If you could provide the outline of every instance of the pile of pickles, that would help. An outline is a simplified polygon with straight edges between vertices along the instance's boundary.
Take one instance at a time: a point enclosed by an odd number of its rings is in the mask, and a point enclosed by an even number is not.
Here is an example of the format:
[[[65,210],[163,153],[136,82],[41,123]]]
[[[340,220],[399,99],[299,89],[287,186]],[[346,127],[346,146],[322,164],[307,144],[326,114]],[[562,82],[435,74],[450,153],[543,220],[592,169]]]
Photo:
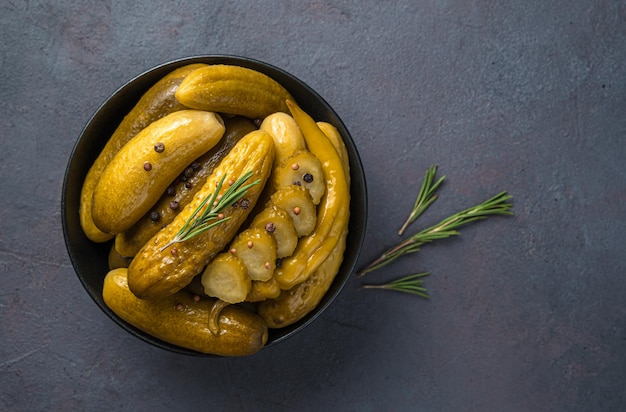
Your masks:
[[[268,328],[282,328],[297,322],[315,308],[329,288],[343,260],[350,212],[350,172],[347,151],[340,134],[330,123],[317,122],[302,109],[284,87],[261,72],[233,65],[191,64],[172,71],[148,90],[121,122],[90,169],[82,186],[80,210],[81,225],[87,237],[94,242],[111,242],[110,271],[104,280],[103,297],[106,304],[122,319],[158,339],[191,350],[224,356],[247,356],[259,351],[268,340]]]

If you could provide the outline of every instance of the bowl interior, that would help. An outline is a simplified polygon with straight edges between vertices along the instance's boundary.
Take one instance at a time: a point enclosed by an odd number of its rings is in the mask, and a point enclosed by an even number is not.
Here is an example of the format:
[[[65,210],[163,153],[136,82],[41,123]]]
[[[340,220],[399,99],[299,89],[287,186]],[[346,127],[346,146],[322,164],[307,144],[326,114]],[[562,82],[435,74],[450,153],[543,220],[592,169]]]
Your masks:
[[[364,237],[367,213],[366,186],[362,164],[353,140],[339,117],[323,98],[302,81],[282,70],[262,62],[246,58],[234,56],[211,55],[190,57],[169,62],[154,68],[134,78],[109,97],[95,113],[84,128],[71,154],[64,178],[62,198],[62,219],[65,241],[69,256],[78,277],[89,295],[104,312],[125,330],[148,343],[167,350],[183,354],[209,357],[213,357],[167,343],[153,337],[126,323],[108,308],[102,298],[103,281],[108,269],[108,253],[111,246],[110,242],[98,244],[87,239],[80,226],[79,213],[80,193],[83,181],[90,167],[119,123],[146,91],[161,78],[176,68],[192,63],[225,64],[237,65],[257,70],[271,77],[283,85],[292,95],[299,105],[317,121],[325,121],[334,125],[342,135],[348,151],[351,170],[351,213],[347,246],[341,268],[329,290],[316,308],[299,322],[285,328],[270,330],[266,347],[274,345],[303,329],[325,310],[341,290],[355,267]]]

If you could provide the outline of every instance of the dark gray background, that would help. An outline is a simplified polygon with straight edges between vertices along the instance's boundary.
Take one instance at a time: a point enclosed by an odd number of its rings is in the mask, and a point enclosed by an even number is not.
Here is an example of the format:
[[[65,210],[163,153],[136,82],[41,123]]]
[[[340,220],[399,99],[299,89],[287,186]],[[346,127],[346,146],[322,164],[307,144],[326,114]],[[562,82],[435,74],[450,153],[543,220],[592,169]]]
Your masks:
[[[612,411],[624,408],[626,380],[626,83],[626,5],[621,1],[467,1],[463,0],[385,1],[217,2],[9,1],[0,1],[0,191],[3,205],[0,209],[0,410],[263,410]],[[199,54],[237,54],[259,59],[289,71],[317,90],[339,113],[359,147],[368,180],[370,214],[361,265],[398,240],[395,231],[409,211],[424,171],[435,162],[447,177],[439,199],[409,233],[506,189],[514,196],[516,217],[490,219],[461,229],[462,236],[434,244],[368,277],[372,283],[427,269],[431,301],[389,292],[359,291],[360,279],[352,278],[334,304],[305,331],[279,345],[245,359],[199,359],[172,354],[150,346],[124,332],[96,307],[77,280],[65,251],[60,216],[61,187],[68,156],[84,124],[105,98],[132,77],[164,61]]]

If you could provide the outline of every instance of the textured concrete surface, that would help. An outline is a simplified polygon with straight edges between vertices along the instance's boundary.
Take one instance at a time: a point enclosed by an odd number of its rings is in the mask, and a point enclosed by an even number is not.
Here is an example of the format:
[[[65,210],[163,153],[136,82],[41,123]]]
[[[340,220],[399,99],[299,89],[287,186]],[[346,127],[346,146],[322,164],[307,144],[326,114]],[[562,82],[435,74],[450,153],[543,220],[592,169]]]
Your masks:
[[[4,203],[0,211],[0,411],[65,410],[232,410],[617,411],[626,406],[626,255],[626,6],[621,1],[401,1],[203,2],[19,1],[0,2],[0,191]],[[448,178],[435,205],[412,228],[410,233],[505,189],[514,195],[516,217],[491,219],[462,229],[460,237],[425,246],[422,251],[368,276],[372,283],[427,269],[430,301],[389,292],[357,290],[362,280],[353,278],[330,309],[302,333],[249,359],[199,360],[162,351],[126,334],[92,303],[75,276],[64,247],[60,215],[61,186],[68,156],[82,127],[104,99],[126,81],[154,65],[179,57],[210,53],[246,55],[287,69],[313,87],[337,110],[359,146],[368,181],[370,214],[366,242],[361,258],[363,265],[396,241],[395,231],[409,211],[424,169],[436,163]]]

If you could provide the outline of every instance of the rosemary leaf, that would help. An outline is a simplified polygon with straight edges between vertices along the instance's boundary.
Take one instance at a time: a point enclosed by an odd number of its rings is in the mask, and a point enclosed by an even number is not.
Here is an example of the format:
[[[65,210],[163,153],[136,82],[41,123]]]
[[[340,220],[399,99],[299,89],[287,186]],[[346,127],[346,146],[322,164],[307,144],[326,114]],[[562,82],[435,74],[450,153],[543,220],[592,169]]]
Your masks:
[[[419,192],[412,210],[405,222],[398,231],[398,235],[403,235],[408,226],[416,220],[439,196],[433,192],[443,183],[445,176],[443,176],[434,182],[436,175],[438,166],[433,164],[426,172]]]
[[[430,272],[423,272],[406,276],[384,284],[366,284],[361,286],[361,289],[376,289],[389,290],[413,294],[420,296],[426,299],[430,298],[425,287],[423,287],[423,277],[428,276]]]

